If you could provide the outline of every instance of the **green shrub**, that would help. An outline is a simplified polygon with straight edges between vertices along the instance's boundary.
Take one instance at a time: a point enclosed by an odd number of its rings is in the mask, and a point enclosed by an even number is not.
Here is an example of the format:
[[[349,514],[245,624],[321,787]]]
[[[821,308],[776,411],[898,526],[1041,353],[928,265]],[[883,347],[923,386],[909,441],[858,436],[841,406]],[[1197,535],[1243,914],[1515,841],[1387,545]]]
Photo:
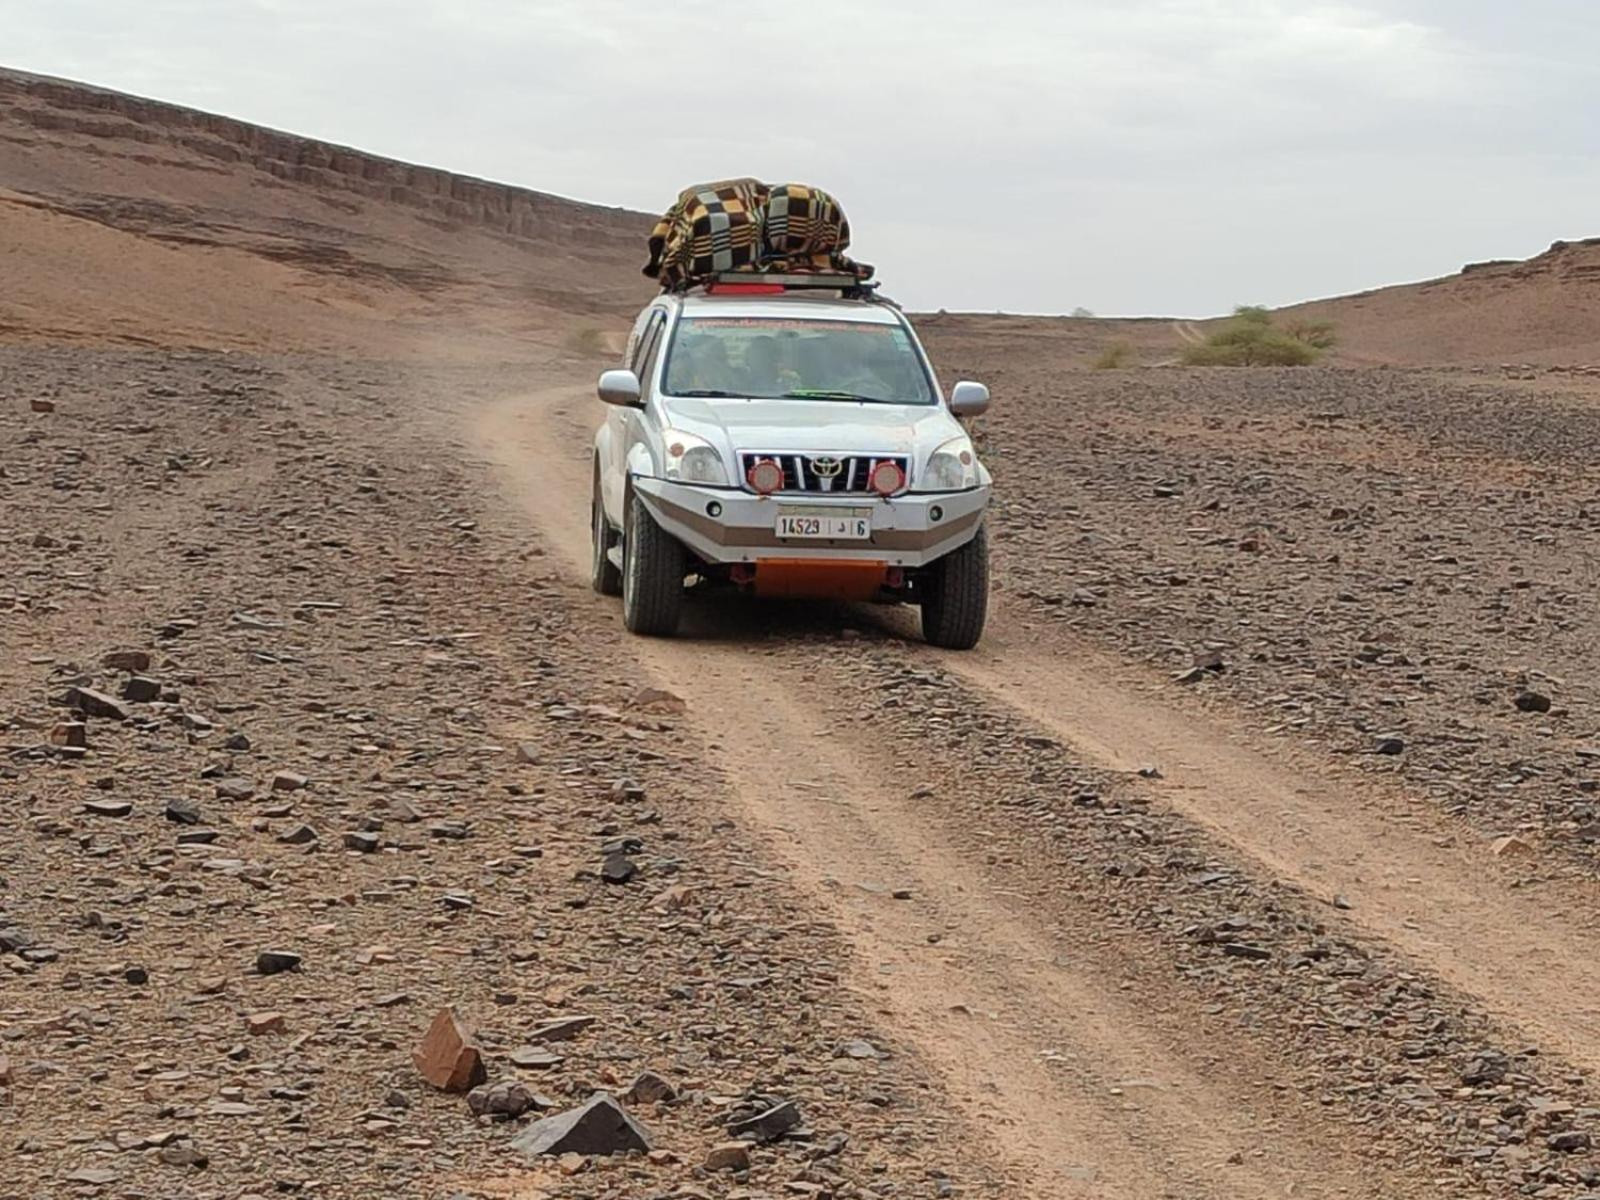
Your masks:
[[[1132,365],[1135,357],[1132,346],[1125,342],[1114,342],[1107,346],[1093,359],[1091,364],[1094,369],[1103,370],[1123,368]]]
[[[1184,364],[1197,366],[1309,366],[1336,342],[1334,332],[1329,324],[1298,321],[1286,327],[1274,326],[1270,312],[1262,306],[1240,306],[1228,323],[1201,342],[1185,347],[1182,357]]]

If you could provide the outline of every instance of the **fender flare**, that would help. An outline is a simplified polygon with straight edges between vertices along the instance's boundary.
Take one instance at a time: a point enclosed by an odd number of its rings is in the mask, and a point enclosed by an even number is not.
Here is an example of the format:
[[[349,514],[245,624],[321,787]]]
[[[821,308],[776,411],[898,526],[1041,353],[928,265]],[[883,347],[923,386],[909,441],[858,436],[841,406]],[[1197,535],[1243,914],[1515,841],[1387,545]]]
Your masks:
[[[634,476],[641,475],[655,477],[658,473],[653,458],[647,446],[640,442],[633,445],[628,452],[625,466],[627,475],[630,479]]]
[[[635,478],[641,476],[653,478],[657,475],[654,462],[647,446],[642,443],[636,443],[629,450],[625,467],[625,473],[622,497],[622,511],[619,515],[618,525],[625,528],[632,500],[635,490],[633,484]],[[654,513],[659,519],[660,513]]]

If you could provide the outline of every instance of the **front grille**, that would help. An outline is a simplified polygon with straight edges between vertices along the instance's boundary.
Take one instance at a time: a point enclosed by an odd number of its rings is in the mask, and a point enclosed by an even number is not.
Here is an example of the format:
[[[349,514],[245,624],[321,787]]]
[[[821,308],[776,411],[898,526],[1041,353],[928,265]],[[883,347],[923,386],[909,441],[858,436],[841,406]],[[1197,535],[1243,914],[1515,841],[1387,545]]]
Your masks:
[[[781,491],[785,493],[826,494],[846,495],[867,493],[870,474],[879,463],[892,462],[898,466],[904,479],[909,480],[909,456],[892,454],[848,455],[743,452],[740,456],[742,485],[746,486],[750,470],[758,461],[769,460],[778,462],[783,470],[784,481]]]

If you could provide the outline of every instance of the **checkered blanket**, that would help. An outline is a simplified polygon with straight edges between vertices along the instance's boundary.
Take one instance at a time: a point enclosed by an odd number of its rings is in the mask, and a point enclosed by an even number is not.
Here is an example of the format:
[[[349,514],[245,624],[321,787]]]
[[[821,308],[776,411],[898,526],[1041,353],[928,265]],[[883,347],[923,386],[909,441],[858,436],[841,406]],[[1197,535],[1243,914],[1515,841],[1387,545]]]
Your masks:
[[[744,178],[697,185],[680,192],[676,203],[657,223],[649,239],[650,258],[642,273],[660,281],[664,290],[677,290],[724,271],[845,272],[864,280],[872,276],[872,267],[851,261],[844,253],[850,243],[849,223],[835,198],[819,189],[799,184],[769,186],[755,179]]]
[[[702,276],[717,272],[751,267],[761,255],[763,214],[769,188],[755,179],[745,178],[691,186],[680,193],[676,202],[657,223],[649,239],[650,258],[642,273],[659,279],[665,291],[677,289]]]

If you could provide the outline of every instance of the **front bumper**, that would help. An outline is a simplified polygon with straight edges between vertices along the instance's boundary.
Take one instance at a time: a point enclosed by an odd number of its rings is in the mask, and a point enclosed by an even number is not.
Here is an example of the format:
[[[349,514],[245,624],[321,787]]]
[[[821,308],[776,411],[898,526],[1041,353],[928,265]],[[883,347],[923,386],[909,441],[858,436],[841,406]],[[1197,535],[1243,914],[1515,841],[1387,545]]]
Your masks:
[[[988,501],[989,487],[954,493],[909,493],[890,498],[813,494],[766,497],[739,490],[707,488],[638,475],[632,484],[657,522],[708,563],[757,563],[764,560],[851,560],[911,568],[926,566],[975,537]],[[866,540],[781,539],[776,533],[777,517],[784,508],[859,510],[851,515],[870,514],[872,535]]]

